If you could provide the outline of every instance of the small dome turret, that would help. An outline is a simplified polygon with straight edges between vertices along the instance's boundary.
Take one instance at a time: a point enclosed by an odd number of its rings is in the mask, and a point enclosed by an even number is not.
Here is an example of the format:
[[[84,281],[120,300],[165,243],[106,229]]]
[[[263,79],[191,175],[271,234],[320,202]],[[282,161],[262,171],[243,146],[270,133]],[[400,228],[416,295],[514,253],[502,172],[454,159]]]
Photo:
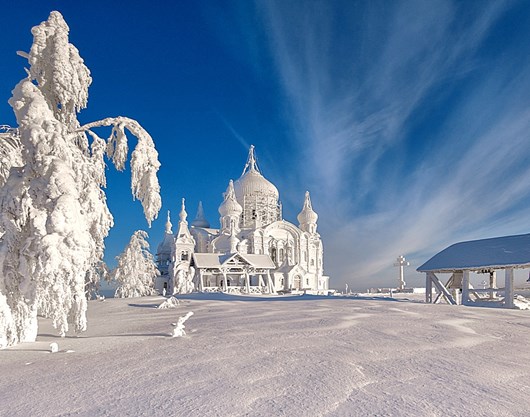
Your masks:
[[[173,243],[173,233],[171,221],[169,214],[169,209],[167,212],[166,233],[164,233],[164,237],[157,247],[157,254],[159,258],[162,257],[164,261],[168,258],[169,260],[169,255],[171,252],[171,246]]]
[[[241,206],[237,201],[235,197],[234,184],[232,180],[230,180],[227,190],[224,194],[224,200],[219,207],[218,211],[221,217],[232,217],[239,218],[243,210]]]
[[[299,223],[302,230],[307,231],[311,233],[316,233],[316,224],[318,219],[318,215],[312,208],[309,191],[306,191],[305,198],[302,210],[297,217]]]
[[[187,218],[187,213],[185,209],[185,198],[182,198],[181,206],[181,210],[179,214],[180,222],[184,222],[187,224],[186,220]]]
[[[210,228],[210,224],[205,217],[203,208],[202,201],[199,201],[199,203],[196,216],[191,225],[195,227],[206,228]]]

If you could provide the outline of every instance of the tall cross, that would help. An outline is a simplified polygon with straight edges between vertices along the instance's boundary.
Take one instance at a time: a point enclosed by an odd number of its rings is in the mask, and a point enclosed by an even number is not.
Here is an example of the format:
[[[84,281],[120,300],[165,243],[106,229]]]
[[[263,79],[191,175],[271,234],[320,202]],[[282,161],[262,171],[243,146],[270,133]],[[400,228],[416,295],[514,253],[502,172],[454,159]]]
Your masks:
[[[410,264],[405,258],[403,255],[399,255],[394,265],[395,266],[399,267],[399,274],[398,289],[400,290],[404,290],[406,284],[404,280],[404,268],[405,266],[409,266]]]

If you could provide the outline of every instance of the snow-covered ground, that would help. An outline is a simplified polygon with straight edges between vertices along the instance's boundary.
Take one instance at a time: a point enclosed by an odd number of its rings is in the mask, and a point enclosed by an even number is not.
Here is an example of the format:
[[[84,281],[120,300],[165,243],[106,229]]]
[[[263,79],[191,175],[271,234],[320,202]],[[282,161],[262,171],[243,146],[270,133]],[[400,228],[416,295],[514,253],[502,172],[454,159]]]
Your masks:
[[[193,294],[179,297],[180,305],[172,309],[156,309],[165,298],[110,299],[90,302],[88,312],[89,330],[80,337],[57,338],[49,321],[41,319],[37,341],[0,351],[0,416],[100,415],[263,416],[527,416],[530,408],[530,312],[524,311],[423,304],[419,300],[379,298],[321,297],[312,296],[267,298]],[[172,338],[173,323],[190,311],[195,313],[185,322],[187,336]],[[59,343],[59,353],[50,353],[51,342]]]

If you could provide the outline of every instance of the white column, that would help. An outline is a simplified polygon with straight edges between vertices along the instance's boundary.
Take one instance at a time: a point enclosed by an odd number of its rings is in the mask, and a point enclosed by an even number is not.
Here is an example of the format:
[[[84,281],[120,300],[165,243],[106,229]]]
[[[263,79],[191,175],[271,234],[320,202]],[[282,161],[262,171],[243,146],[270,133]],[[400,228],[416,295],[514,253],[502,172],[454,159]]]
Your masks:
[[[489,298],[492,299],[496,297],[497,295],[496,291],[493,290],[497,288],[496,275],[496,271],[492,271],[490,274],[490,289]]]
[[[463,270],[462,289],[462,305],[469,305],[470,300],[469,297],[469,283],[470,285],[469,271],[465,270],[464,272]]]
[[[426,300],[425,298],[426,303],[432,303],[432,286],[431,273],[427,272],[426,275],[426,281],[425,285],[426,291]]]
[[[223,291],[226,292],[227,292],[227,275],[226,270],[224,270],[222,271],[223,277]]]
[[[272,294],[275,293],[275,289],[270,275],[270,271],[268,270],[267,269],[266,274],[267,284],[269,292],[270,293]]]
[[[250,284],[249,279],[250,277],[248,271],[245,270],[245,280],[246,290],[247,294],[250,294]]]
[[[513,268],[509,268],[505,270],[505,290],[504,307],[507,308],[513,308],[514,306],[514,289],[513,285],[514,273]]]

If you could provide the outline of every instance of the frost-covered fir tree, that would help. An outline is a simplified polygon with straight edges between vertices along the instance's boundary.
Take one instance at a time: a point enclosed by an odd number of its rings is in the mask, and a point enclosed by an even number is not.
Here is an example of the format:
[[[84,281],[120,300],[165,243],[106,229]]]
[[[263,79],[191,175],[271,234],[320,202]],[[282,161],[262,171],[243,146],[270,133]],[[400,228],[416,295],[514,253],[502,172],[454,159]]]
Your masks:
[[[141,297],[139,296],[155,295],[154,281],[159,272],[156,266],[153,255],[149,251],[149,244],[147,241],[148,236],[146,232],[142,230],[138,230],[132,235],[129,243],[122,254],[117,257],[118,265],[112,274],[113,278],[118,284],[114,297],[120,298]]]
[[[108,267],[104,261],[100,261],[87,271],[85,282],[85,293],[88,300],[92,299],[96,299],[100,297],[99,291],[100,289],[100,282],[105,281],[110,282],[112,278],[111,279],[110,271]]]
[[[161,208],[160,189],[156,174],[160,166],[152,138],[136,121],[123,117],[109,118],[82,126],[77,119],[77,113],[87,105],[90,73],[78,51],[68,40],[69,29],[60,12],[52,12],[47,20],[32,29],[33,43],[29,53],[21,53],[29,62],[28,76],[18,83],[9,102],[15,113],[18,127],[3,134],[2,141],[8,135],[11,144],[0,146],[0,155],[10,154],[10,166],[0,170],[0,244],[0,346],[12,345],[22,341],[35,341],[37,333],[37,314],[49,317],[63,337],[71,324],[77,333],[86,329],[86,311],[85,282],[88,272],[103,258],[104,240],[113,224],[103,189],[106,185],[105,156],[120,170],[124,169],[128,151],[126,129],[139,140],[131,156],[132,196],[140,200],[149,225]],[[99,137],[92,130],[101,126],[112,126],[112,131],[107,141]]]

